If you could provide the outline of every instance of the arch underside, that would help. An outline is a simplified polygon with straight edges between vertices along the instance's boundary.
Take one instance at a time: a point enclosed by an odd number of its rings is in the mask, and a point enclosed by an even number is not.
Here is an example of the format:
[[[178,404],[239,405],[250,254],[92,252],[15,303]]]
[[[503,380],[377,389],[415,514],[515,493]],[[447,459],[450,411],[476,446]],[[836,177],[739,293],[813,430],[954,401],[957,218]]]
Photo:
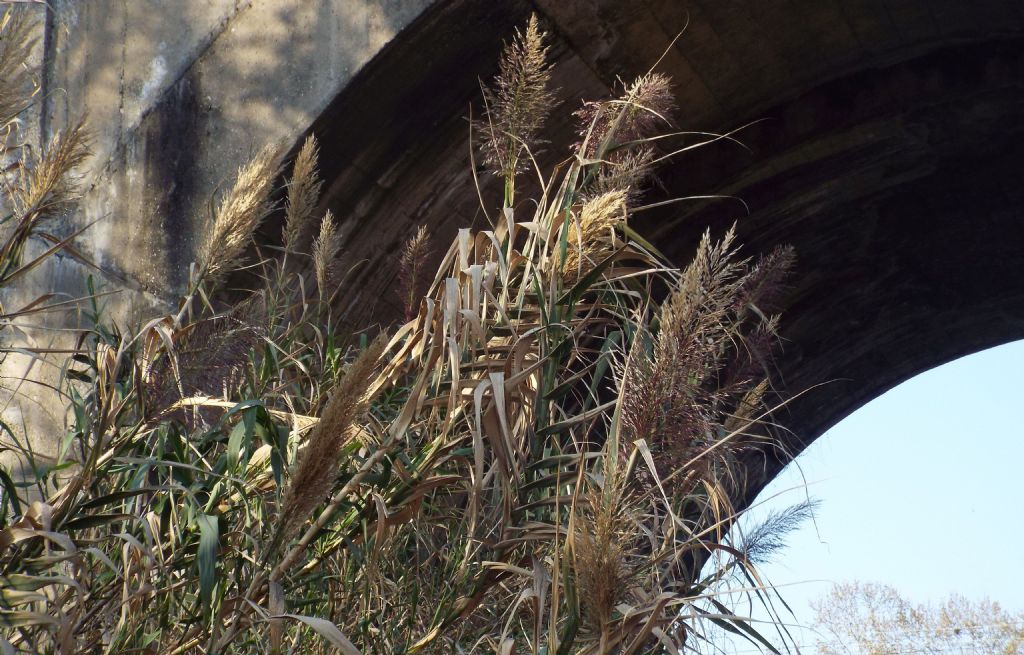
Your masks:
[[[348,319],[357,324],[398,315],[389,266],[381,266],[420,223],[429,225],[441,244],[460,227],[482,223],[468,156],[466,116],[479,93],[478,80],[493,75],[501,42],[536,9],[554,35],[555,81],[561,103],[547,125],[544,164],[558,162],[574,135],[569,115],[583,99],[605,96],[617,81],[646,71],[689,19],[687,29],[659,65],[677,82],[679,128],[720,133],[757,121],[737,134],[746,149],[724,140],[687,154],[658,173],[665,190],[650,191],[648,199],[717,194],[743,199],[685,203],[641,214],[634,225],[675,261],[684,264],[705,226],[717,234],[736,221],[744,253],[754,255],[782,242],[795,246],[799,262],[783,320],[779,379],[790,395],[809,388],[777,418],[790,432],[784,447],[796,453],[857,407],[921,371],[984,348],[1024,337],[1024,7],[1015,1],[905,0],[784,2],[727,0],[618,2],[454,0],[437,4],[405,31],[338,97],[312,128],[321,140],[327,204],[345,221],[346,252],[367,260],[346,299]],[[747,502],[784,466],[784,457],[751,463]]]

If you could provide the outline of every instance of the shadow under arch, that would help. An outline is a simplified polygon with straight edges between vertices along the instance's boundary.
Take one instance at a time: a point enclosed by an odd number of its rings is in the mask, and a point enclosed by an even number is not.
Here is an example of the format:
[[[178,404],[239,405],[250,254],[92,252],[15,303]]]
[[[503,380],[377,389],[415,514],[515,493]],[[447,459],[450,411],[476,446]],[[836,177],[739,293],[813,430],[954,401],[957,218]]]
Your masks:
[[[450,0],[437,2],[383,50],[309,128],[321,140],[325,203],[341,218],[346,252],[364,261],[342,302],[348,320],[357,325],[398,316],[392,268],[384,264],[419,224],[427,224],[442,244],[460,227],[483,223],[469,165],[466,115],[479,93],[478,80],[494,73],[502,41],[536,9],[553,36],[554,80],[560,99],[544,136],[552,144],[543,159],[556,162],[575,129],[567,117],[582,99],[607,94],[617,81],[646,71],[688,19],[688,28],[660,66],[678,82],[681,127],[721,133],[764,118],[741,133],[746,152],[723,142],[676,162],[660,173],[668,196],[720,194],[741,197],[750,209],[728,202],[679,205],[643,214],[636,226],[676,261],[684,262],[706,225],[719,232],[735,221],[747,255],[764,251],[781,242],[795,245],[798,257],[797,274],[781,327],[785,347],[778,361],[780,379],[790,393],[828,382],[795,400],[778,419],[791,431],[784,445],[794,455],[851,411],[919,372],[975,351],[1024,337],[1024,50],[1024,8],[1012,1],[912,0],[841,7],[836,2],[804,3],[798,12],[780,0],[757,2],[619,2]],[[744,506],[779,472],[786,458],[772,453],[750,465]]]

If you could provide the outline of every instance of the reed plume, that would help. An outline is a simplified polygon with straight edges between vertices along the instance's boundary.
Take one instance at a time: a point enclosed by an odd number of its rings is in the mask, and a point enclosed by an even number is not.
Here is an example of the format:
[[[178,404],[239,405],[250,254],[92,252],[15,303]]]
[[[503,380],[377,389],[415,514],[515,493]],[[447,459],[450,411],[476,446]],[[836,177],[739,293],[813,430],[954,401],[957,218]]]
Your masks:
[[[319,234],[313,245],[313,260],[319,295],[323,299],[329,286],[336,281],[337,256],[341,248],[341,235],[337,228],[332,212],[328,210],[322,220]]]
[[[35,162],[19,162],[16,178],[7,188],[6,198],[14,225],[0,249],[0,287],[19,271],[26,242],[44,220],[57,216],[72,204],[78,195],[78,181],[73,173],[89,156],[88,136],[83,125],[79,123],[71,128],[57,132]]]
[[[288,192],[286,201],[285,222],[283,230],[283,244],[287,252],[298,252],[303,246],[303,242],[308,237],[314,213],[316,209],[323,182],[319,177],[318,166],[319,149],[315,136],[311,135],[306,138],[294,162],[292,176],[288,185]]]
[[[517,31],[512,41],[505,46],[498,73],[491,86],[482,89],[486,107],[486,120],[478,123],[476,129],[483,155],[483,162],[496,176],[511,180],[521,169],[523,155],[535,141],[554,99],[547,88],[550,77],[550,68],[546,60],[549,48],[544,42],[544,35],[540,30],[536,15],[532,15],[524,32]]]
[[[700,480],[710,485],[717,485],[730,457],[738,451],[755,446],[753,440],[741,437],[719,442],[721,437],[744,429],[762,410],[767,387],[768,365],[776,340],[775,321],[755,307],[775,298],[792,262],[792,251],[780,248],[752,265],[735,257],[734,230],[730,230],[719,243],[712,243],[709,232],[704,234],[693,261],[683,272],[660,312],[658,333],[651,339],[651,349],[635,348],[621,374],[623,381],[623,424],[630,439],[644,439],[650,443],[660,467],[669,472],[689,467],[688,473],[675,475],[671,487],[678,493],[689,493]],[[747,314],[758,319],[748,323]]]
[[[737,290],[735,310],[739,312],[758,311],[763,315],[770,315],[778,310],[784,293],[787,289],[786,281],[796,262],[795,249],[791,246],[776,246],[769,254],[762,257],[750,270]]]
[[[427,281],[425,267],[430,247],[430,238],[429,233],[425,225],[421,225],[413,236],[404,245],[399,262],[399,291],[403,306],[405,320],[410,321],[415,317],[424,288]]]
[[[240,168],[234,185],[221,201],[215,213],[213,225],[200,249],[200,278],[215,287],[224,275],[240,265],[243,253],[257,227],[272,209],[270,194],[280,166],[280,151],[278,147],[268,146],[263,149],[247,164]]]
[[[583,496],[583,501],[575,514],[572,546],[573,568],[580,596],[585,625],[598,634],[606,632],[616,607],[625,599],[636,582],[638,572],[631,560],[635,555],[633,551],[636,524],[635,509],[627,502],[621,485],[609,480],[601,487],[591,484]]]
[[[627,143],[647,138],[658,133],[671,126],[671,118],[676,108],[671,78],[663,73],[649,73],[640,77],[630,84],[620,102],[626,107],[622,123],[616,131],[616,137],[619,143]]]
[[[764,409],[766,395],[770,389],[768,378],[763,378],[742,394],[732,414],[727,417],[724,423],[725,431],[729,433],[743,429],[743,426],[755,420],[757,415]]]
[[[582,149],[583,156],[589,158],[598,157],[607,161],[623,156],[630,148],[659,133],[671,124],[671,117],[675,109],[675,100],[671,88],[671,78],[661,73],[650,73],[639,78],[629,85],[617,99],[602,101],[587,101],[575,112],[580,140],[576,147]]]
[[[9,131],[20,114],[31,105],[32,97],[36,90],[33,78],[33,69],[27,64],[37,40],[33,35],[36,24],[25,11],[18,11],[10,6],[0,18],[0,129],[9,133],[2,136],[6,140],[10,135]]]
[[[565,266],[565,274],[569,276],[577,276],[585,274],[592,266],[611,253],[614,242],[614,228],[626,221],[626,192],[619,190],[607,192],[588,201],[583,205],[579,213],[579,225],[569,225],[568,242]]]
[[[352,437],[357,424],[368,410],[370,399],[366,393],[372,382],[372,375],[387,343],[386,335],[381,334],[351,363],[331,394],[299,457],[296,468],[281,504],[280,523],[274,542],[281,545],[287,543],[303,523],[309,519],[314,509],[327,498],[339,473],[338,463],[342,448]]]
[[[79,123],[70,128],[59,131],[54,135],[40,157],[30,165],[21,168],[20,183],[13,188],[11,198],[17,213],[26,220],[36,221],[59,214],[77,195],[77,181],[71,173],[89,157],[89,138],[83,124]]]
[[[815,511],[819,508],[820,500],[806,500],[779,511],[774,509],[759,523],[752,528],[744,531],[739,547],[749,561],[756,563],[769,562],[772,556],[786,547],[786,538],[809,519],[813,518]]]
[[[643,145],[621,150],[606,160],[607,164],[599,169],[592,182],[585,187],[583,197],[587,199],[615,191],[620,191],[626,193],[625,200],[631,207],[642,195],[652,176],[653,163],[657,154],[653,146]]]
[[[718,483],[717,461],[735,442],[714,450],[707,456],[693,460],[716,441],[722,392],[716,382],[731,343],[728,309],[734,297],[741,265],[733,259],[734,232],[730,230],[718,244],[713,244],[706,233],[691,264],[685,271],[677,287],[662,309],[659,335],[655,343],[654,358],[661,375],[659,381],[661,428],[652,438],[652,446],[666,470],[676,471],[690,464],[688,474],[676,477],[673,487],[678,494],[690,493],[699,480],[713,485]]]

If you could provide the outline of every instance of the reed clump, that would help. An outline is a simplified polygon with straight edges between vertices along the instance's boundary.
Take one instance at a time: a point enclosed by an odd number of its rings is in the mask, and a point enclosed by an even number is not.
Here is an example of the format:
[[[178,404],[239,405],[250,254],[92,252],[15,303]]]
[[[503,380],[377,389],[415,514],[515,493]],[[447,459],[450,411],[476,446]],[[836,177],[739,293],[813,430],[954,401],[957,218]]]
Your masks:
[[[9,7],[0,16],[0,155],[0,290],[12,289],[53,254],[66,249],[77,234],[66,235],[58,234],[57,219],[72,206],[79,193],[76,171],[89,156],[89,135],[81,122],[59,131],[36,153],[27,142],[23,114],[31,106],[40,92],[38,71],[28,63],[37,41],[35,25],[28,13]],[[53,302],[53,294],[46,294],[15,308],[0,306],[0,331],[6,331],[27,317],[34,316],[62,307],[61,302]],[[31,240],[44,245],[40,253],[26,258]]]
[[[719,242],[706,235],[691,263],[678,271],[628,226],[631,212],[657,157],[653,140],[671,128],[671,81],[655,72],[642,77],[616,98],[587,104],[581,113],[580,142],[531,203],[517,203],[517,180],[552,103],[541,25],[533,18],[506,48],[498,79],[485,92],[487,116],[474,127],[486,161],[503,182],[503,195],[486,231],[461,230],[442,257],[436,274],[426,272],[427,232],[418,232],[393,264],[401,268],[405,323],[378,336],[340,332],[331,301],[346,281],[336,267],[340,229],[331,215],[318,215],[317,147],[311,139],[301,148],[285,188],[282,255],[247,262],[262,284],[230,307],[216,293],[252,245],[254,231],[271,209],[281,161],[274,147],[260,152],[223,197],[178,310],[127,334],[101,323],[82,336],[83,349],[69,365],[70,426],[62,462],[34,481],[42,500],[31,504],[11,486],[0,502],[1,647],[13,652],[282,653],[524,653],[554,655],[665,653],[699,649],[710,624],[724,626],[770,648],[758,629],[715,599],[731,581],[757,579],[751,560],[726,536],[742,481],[735,470],[739,457],[772,446],[769,369],[776,325],[772,312],[792,257],[786,250],[756,261],[739,258],[731,231]]]

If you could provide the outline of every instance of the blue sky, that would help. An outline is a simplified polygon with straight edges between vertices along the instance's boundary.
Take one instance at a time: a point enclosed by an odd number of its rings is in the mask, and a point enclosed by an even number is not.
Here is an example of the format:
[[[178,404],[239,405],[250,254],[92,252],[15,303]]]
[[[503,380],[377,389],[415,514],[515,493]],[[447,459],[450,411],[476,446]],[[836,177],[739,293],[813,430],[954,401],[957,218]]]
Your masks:
[[[801,500],[807,494],[822,501],[814,520],[789,537],[787,549],[761,570],[781,591],[801,622],[810,623],[814,616],[808,602],[828,591],[832,582],[853,581],[888,583],[914,602],[938,601],[954,592],[972,599],[991,598],[1009,609],[1024,611],[1024,341],[1020,341],[978,353],[918,375],[859,409],[817,441],[793,464],[759,496],[765,502],[748,516],[753,520],[771,508],[780,509]]]

